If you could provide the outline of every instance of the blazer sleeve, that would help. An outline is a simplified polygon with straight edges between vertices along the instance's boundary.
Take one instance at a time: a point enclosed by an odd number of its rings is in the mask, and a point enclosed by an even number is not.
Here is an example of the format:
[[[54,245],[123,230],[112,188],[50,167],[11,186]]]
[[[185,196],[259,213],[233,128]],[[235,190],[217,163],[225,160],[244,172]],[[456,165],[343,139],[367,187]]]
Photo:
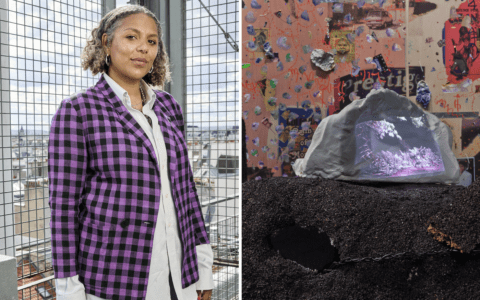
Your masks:
[[[193,216],[193,223],[195,230],[195,237],[196,245],[209,244],[210,242],[208,238],[207,233],[205,228],[205,224],[200,203],[197,192],[190,163],[188,163],[188,175],[189,195],[192,207],[194,211]],[[184,141],[186,141],[183,129],[184,129],[184,124],[183,113],[181,108],[179,104],[174,100],[173,101],[176,107],[175,118],[177,127],[181,129],[184,136]]]
[[[77,275],[77,248],[79,243],[78,220],[80,201],[85,181],[87,165],[87,153],[84,133],[81,118],[71,102],[66,99],[62,103],[53,117],[49,138],[48,155],[49,201],[51,212],[50,226],[51,230],[51,240],[55,278],[65,278]]]

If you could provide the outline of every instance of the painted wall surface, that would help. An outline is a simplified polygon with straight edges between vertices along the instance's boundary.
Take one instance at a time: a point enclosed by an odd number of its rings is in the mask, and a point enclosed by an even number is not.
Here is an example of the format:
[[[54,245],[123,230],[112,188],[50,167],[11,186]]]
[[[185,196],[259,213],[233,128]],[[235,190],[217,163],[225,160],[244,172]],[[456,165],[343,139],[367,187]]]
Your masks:
[[[305,155],[314,132],[321,119],[337,112],[350,103],[365,96],[372,89],[380,86],[394,90],[399,94],[410,95],[410,100],[423,107],[416,99],[418,82],[424,79],[431,91],[431,101],[424,110],[437,114],[451,128],[454,135],[454,152],[457,157],[480,157],[480,133],[478,115],[480,104],[474,98],[480,91],[480,59],[476,37],[480,32],[477,14],[480,7],[480,0],[467,2],[452,2],[435,0],[423,1],[411,1],[408,8],[402,0],[350,1],[335,2],[324,0],[244,0],[242,14],[243,37],[242,106],[246,127],[249,179],[273,176],[294,176],[291,165],[297,158]],[[336,68],[329,72],[323,71],[310,61],[313,49],[321,49],[334,54]],[[386,71],[381,73],[373,58],[380,56],[384,59]],[[263,49],[266,42],[270,43],[271,49]],[[376,19],[378,27],[369,27]],[[469,30],[461,29],[463,22]],[[476,160],[479,169],[480,161]]]

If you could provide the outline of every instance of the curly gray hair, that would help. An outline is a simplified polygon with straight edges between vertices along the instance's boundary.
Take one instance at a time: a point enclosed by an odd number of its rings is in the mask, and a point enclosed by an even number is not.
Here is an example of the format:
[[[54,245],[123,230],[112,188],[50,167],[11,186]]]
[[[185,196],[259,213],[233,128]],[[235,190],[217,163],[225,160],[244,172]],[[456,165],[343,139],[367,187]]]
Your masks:
[[[87,40],[86,44],[81,56],[82,63],[81,64],[84,70],[90,69],[93,75],[103,72],[107,72],[108,68],[105,62],[106,54],[105,50],[102,44],[102,37],[105,32],[107,35],[107,46],[111,45],[116,29],[121,26],[123,19],[130,15],[142,13],[151,17],[156,22],[159,40],[158,43],[158,52],[153,64],[153,69],[151,73],[147,73],[143,79],[146,83],[155,86],[159,86],[163,87],[165,83],[171,80],[169,66],[169,61],[162,39],[162,29],[159,21],[153,13],[145,7],[137,5],[125,5],[112,10],[103,17],[98,26],[91,31],[91,38]]]

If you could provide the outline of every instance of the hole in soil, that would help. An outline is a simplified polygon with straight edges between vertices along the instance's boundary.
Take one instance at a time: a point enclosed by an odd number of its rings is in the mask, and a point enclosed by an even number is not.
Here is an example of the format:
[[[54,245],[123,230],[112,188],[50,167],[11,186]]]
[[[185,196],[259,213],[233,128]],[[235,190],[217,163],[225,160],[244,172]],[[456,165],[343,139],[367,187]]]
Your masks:
[[[273,233],[270,237],[270,241],[273,248],[279,251],[282,257],[292,260],[310,269],[322,270],[332,263],[334,260],[338,260],[338,252],[336,248],[331,245],[330,239],[326,233],[319,233],[317,228],[313,227],[303,228],[297,225],[283,228]]]

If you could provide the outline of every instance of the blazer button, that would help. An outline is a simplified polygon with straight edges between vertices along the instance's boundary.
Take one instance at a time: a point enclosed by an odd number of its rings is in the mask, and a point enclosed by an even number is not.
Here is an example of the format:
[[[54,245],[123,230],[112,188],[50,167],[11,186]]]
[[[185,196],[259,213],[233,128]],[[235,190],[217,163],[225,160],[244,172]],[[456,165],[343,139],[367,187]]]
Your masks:
[[[129,219],[125,219],[123,220],[122,220],[120,224],[122,228],[126,228],[129,224]]]

